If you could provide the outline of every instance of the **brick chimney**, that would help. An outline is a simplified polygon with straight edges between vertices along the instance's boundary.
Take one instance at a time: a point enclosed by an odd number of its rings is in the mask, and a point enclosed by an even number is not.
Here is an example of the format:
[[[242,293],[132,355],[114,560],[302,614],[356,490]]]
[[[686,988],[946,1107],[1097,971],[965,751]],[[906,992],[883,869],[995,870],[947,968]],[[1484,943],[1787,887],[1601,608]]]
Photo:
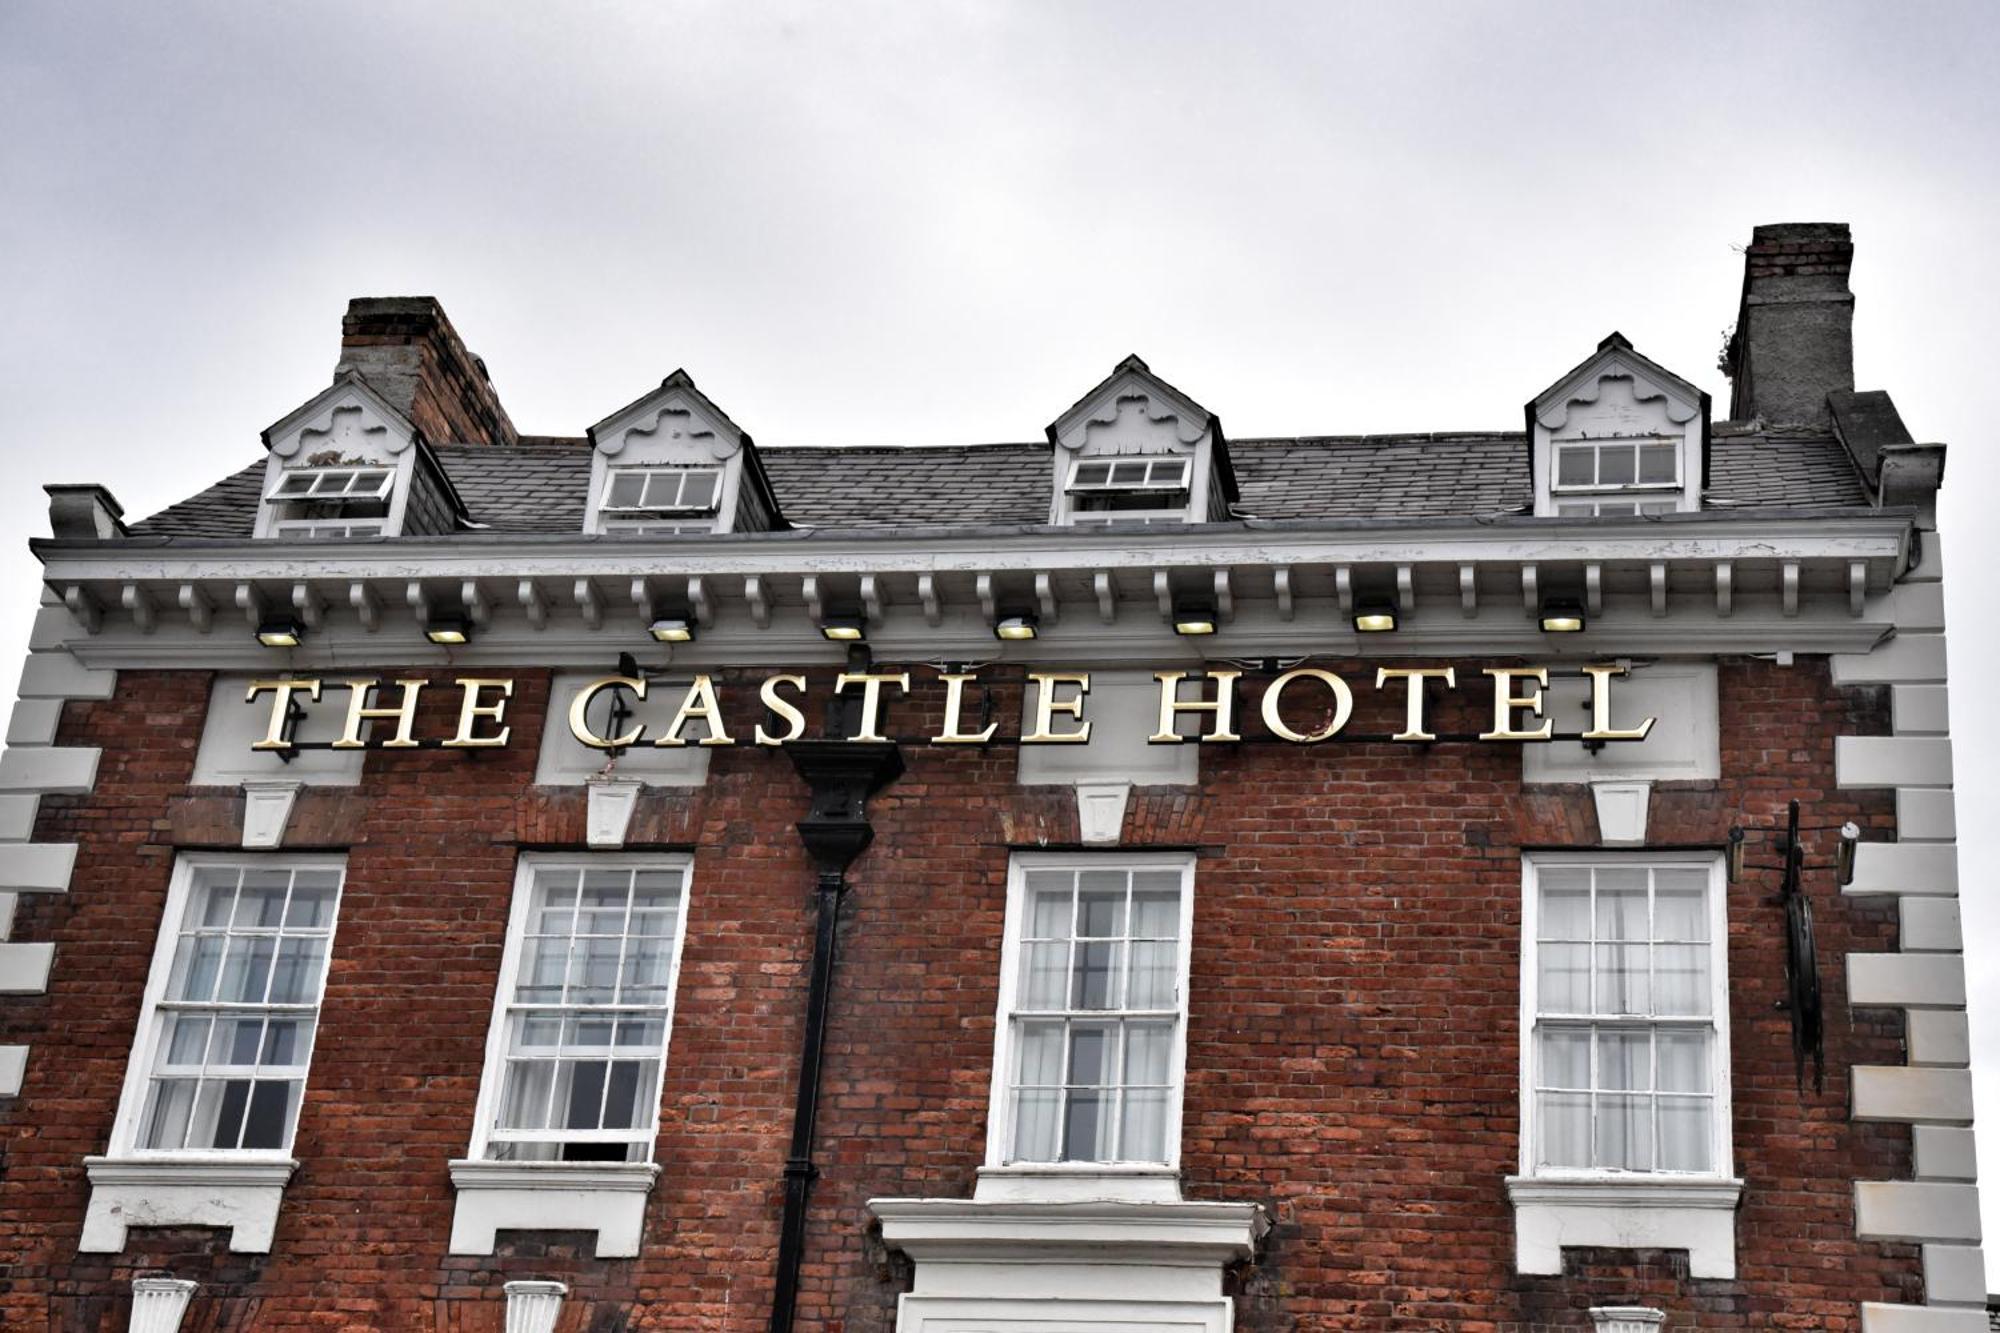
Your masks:
[[[402,413],[433,443],[516,444],[517,434],[489,379],[483,362],[465,348],[437,300],[427,297],[357,298],[351,301],[342,323],[342,349],[335,375],[352,368]]]
[[[1845,223],[1788,223],[1756,226],[1746,254],[1745,275],[1737,325],[1726,350],[1723,368],[1732,380],[1730,418],[1741,422],[1761,418],[1767,425],[1831,426],[1827,394],[1853,389],[1852,323],[1854,298],[1847,282],[1854,249]]]

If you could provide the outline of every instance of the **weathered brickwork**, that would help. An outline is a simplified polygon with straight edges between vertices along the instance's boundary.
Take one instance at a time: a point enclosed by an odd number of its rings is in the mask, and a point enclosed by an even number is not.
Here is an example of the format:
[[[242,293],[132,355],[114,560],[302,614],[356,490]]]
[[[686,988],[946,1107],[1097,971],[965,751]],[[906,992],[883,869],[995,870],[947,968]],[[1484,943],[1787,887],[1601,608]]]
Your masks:
[[[781,755],[744,746],[716,751],[705,788],[643,796],[627,847],[692,849],[695,864],[644,1250],[638,1260],[596,1261],[587,1236],[508,1232],[495,1259],[446,1256],[454,1197],[444,1164],[467,1151],[519,851],[584,845],[582,790],[531,786],[547,675],[518,670],[507,750],[370,752],[360,788],[302,793],[286,846],[348,850],[348,876],[288,1194],[269,1256],[235,1255],[207,1230],[135,1230],[123,1255],[78,1256],[87,1155],[106,1150],[176,848],[235,846],[240,797],[187,788],[211,679],[203,673],[124,671],[112,700],[68,704],[60,743],[104,747],[93,793],[44,799],[36,838],[82,844],[70,894],[23,901],[15,938],[58,942],[49,993],[0,1006],[0,1039],[37,1046],[22,1097],[1,1107],[0,1328],[123,1329],[128,1279],[159,1268],[203,1283],[184,1329],[349,1328],[499,1333],[504,1280],[548,1276],[571,1284],[560,1330],[763,1329],[769,1307],[811,942],[810,869],[793,826],[807,794]],[[1595,842],[1594,806],[1582,788],[1523,789],[1517,746],[1344,744],[1299,748],[1258,739],[1251,710],[1244,746],[1207,748],[1200,788],[1135,792],[1123,843],[1198,849],[1183,1159],[1186,1196],[1263,1202],[1276,1223],[1256,1264],[1232,1275],[1240,1330],[1585,1328],[1592,1304],[1655,1303],[1675,1328],[1856,1330],[1859,1301],[1922,1301],[1916,1248],[1855,1241],[1851,1181],[1909,1176],[1909,1128],[1848,1120],[1848,1067],[1903,1062],[1899,1014],[1846,1009],[1843,956],[1896,948],[1894,907],[1839,898],[1825,870],[1811,877],[1828,1019],[1826,1090],[1796,1088],[1783,993],[1783,936],[1773,850],[1760,834],[1729,900],[1735,1163],[1747,1183],[1737,1231],[1738,1280],[1691,1280],[1682,1254],[1571,1250],[1563,1277],[1516,1277],[1504,1178],[1517,1169],[1521,849]],[[907,774],[869,802],[876,842],[854,866],[833,1005],[799,1326],[828,1333],[888,1333],[908,1267],[870,1235],[864,1200],[877,1195],[969,1196],[983,1157],[1009,851],[1077,842],[1070,792],[1016,786],[1010,750],[906,746]],[[1805,803],[1815,866],[1829,862],[1834,826],[1853,818],[1873,840],[1894,836],[1890,794],[1833,788],[1833,736],[1887,732],[1886,699],[1830,686],[1823,662],[1725,661],[1720,674],[1722,781],[1665,785],[1653,800],[1654,844],[1719,846],[1732,822],[1769,830],[1792,797]],[[891,708],[892,733],[928,732],[940,695],[920,668],[918,695]],[[1488,691],[1445,695],[1440,730],[1483,729]],[[1402,701],[1362,689],[1353,730],[1397,730]],[[426,694],[418,734],[450,734],[457,692]],[[736,735],[756,721],[753,687],[728,694]],[[996,716],[1018,717],[1018,686],[1001,685]]]

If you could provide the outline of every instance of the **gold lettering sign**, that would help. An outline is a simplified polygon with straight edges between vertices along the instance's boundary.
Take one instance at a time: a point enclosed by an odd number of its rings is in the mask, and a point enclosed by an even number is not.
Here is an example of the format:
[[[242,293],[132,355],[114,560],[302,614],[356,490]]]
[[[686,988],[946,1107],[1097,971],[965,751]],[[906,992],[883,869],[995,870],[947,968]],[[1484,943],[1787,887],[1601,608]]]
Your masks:
[[[421,741],[413,734],[424,679],[398,679],[395,704],[377,703],[378,677],[338,680],[348,691],[342,733],[330,748],[500,748],[510,743],[513,729],[506,719],[515,681],[497,677],[461,677],[456,731],[447,740]],[[997,721],[966,731],[966,689],[978,673],[945,669],[937,675],[944,688],[943,709],[931,745],[1087,744],[1095,725],[1086,713],[1092,680],[1088,672],[1034,671],[1026,672],[1025,727],[1019,738],[1002,737]],[[1344,732],[1356,709],[1352,685],[1332,670],[1301,665],[1276,675],[1263,689],[1258,711],[1269,737],[1294,745],[1324,744]],[[1235,714],[1239,669],[1157,670],[1158,708],[1153,744],[1240,743]],[[1491,726],[1476,739],[1489,742],[1540,742],[1558,738],[1544,704],[1551,672],[1545,667],[1482,668],[1493,684]],[[723,686],[711,673],[700,673],[686,686],[653,747],[728,747],[737,743],[724,727]],[[1402,686],[1403,722],[1391,741],[1425,743],[1440,739],[1428,714],[1430,685],[1457,688],[1455,666],[1378,667],[1373,682],[1378,693]],[[599,735],[588,716],[600,694],[627,689],[635,701],[646,701],[650,682],[643,676],[608,675],[586,682],[569,701],[566,720],[574,741],[596,750],[619,750],[646,743],[647,723],[635,717],[619,735]],[[252,750],[283,752],[300,747],[291,733],[306,700],[320,702],[324,681],[305,677],[252,680],[244,702],[270,695],[268,722]],[[805,737],[807,677],[796,673],[772,673],[760,681],[757,695],[776,731],[759,722],[753,729],[753,744],[773,748]],[[1622,664],[1600,662],[1576,669],[1589,683],[1589,730],[1563,738],[1588,742],[1637,742],[1647,739],[1658,718],[1621,728],[1613,724],[1612,682],[1630,674]],[[884,689],[909,694],[911,677],[906,671],[838,673],[832,684],[836,695],[859,689],[859,724],[850,740],[884,744]],[[1313,729],[1301,731],[1285,718],[1284,701],[1300,692],[1327,699]],[[394,721],[389,739],[363,740],[366,723]],[[1204,730],[1192,737],[1178,730],[1187,717],[1200,718]],[[1192,679],[1200,688],[1196,698],[1182,698],[1182,685]],[[703,731],[690,739],[689,728],[699,720]]]

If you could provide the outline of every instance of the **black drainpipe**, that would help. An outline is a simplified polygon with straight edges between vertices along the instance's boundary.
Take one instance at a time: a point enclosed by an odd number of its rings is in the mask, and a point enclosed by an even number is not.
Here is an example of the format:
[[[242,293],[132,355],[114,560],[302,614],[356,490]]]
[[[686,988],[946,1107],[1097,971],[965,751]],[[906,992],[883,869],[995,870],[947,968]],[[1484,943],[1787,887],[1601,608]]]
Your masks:
[[[790,741],[784,747],[812,794],[811,810],[796,826],[815,867],[816,924],[808,1003],[791,1143],[784,1170],[785,1193],[773,1306],[769,1327],[772,1333],[788,1333],[792,1329],[804,1247],[807,1206],[817,1171],[812,1154],[827,1015],[836,960],[838,916],[846,888],[846,870],[872,839],[873,831],[865,816],[865,798],[902,774],[904,764],[895,743],[829,739]]]

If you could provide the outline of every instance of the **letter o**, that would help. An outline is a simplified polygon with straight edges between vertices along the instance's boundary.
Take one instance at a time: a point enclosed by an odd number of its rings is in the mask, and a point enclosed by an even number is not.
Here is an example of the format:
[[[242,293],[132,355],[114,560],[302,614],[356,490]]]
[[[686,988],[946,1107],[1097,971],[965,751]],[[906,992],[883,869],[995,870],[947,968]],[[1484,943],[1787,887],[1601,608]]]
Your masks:
[[[1299,744],[1312,744],[1326,741],[1343,729],[1352,714],[1353,700],[1352,692],[1341,678],[1331,672],[1317,668],[1296,668],[1277,677],[1266,690],[1261,701],[1262,716],[1266,726],[1273,734],[1288,742]],[[1310,678],[1322,681],[1332,692],[1336,703],[1332,721],[1321,730],[1311,734],[1299,734],[1285,724],[1279,713],[1282,692],[1290,684],[1299,678]]]

